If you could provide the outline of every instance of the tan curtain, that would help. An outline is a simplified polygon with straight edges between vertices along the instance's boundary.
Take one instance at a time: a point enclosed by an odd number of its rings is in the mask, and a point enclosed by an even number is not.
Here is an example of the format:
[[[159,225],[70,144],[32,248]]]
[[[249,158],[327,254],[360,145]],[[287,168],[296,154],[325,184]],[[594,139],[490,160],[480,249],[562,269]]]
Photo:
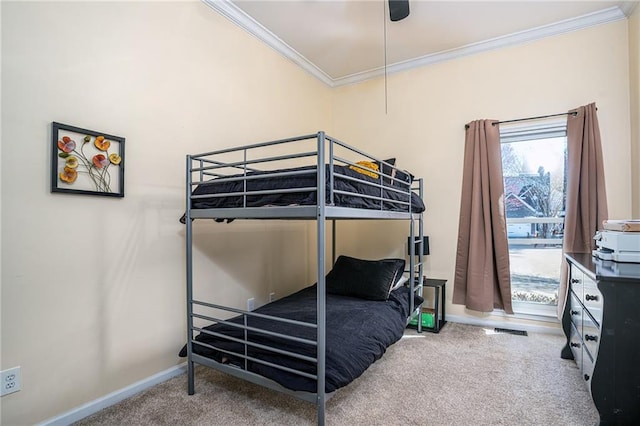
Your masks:
[[[589,253],[596,247],[593,238],[596,231],[602,229],[603,220],[608,219],[608,214],[601,141],[595,103],[569,111],[567,122],[567,177],[566,200],[563,245],[563,253],[571,252],[576,253]],[[558,318],[561,318],[566,304],[568,271],[567,263],[562,261],[558,303]]]
[[[462,191],[453,298],[453,303],[465,305],[469,309],[482,312],[490,312],[497,308],[512,314],[509,256],[506,229],[506,221],[499,127],[496,120],[477,120],[468,124],[466,132]]]

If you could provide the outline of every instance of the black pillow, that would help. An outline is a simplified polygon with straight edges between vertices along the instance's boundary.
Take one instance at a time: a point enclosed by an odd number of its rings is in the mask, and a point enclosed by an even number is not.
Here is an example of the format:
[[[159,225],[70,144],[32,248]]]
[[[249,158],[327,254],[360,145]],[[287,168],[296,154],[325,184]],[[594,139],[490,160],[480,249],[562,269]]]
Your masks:
[[[369,300],[386,301],[391,288],[403,273],[405,264],[404,259],[364,260],[340,255],[333,268],[326,276],[326,292],[331,294],[356,297]]]
[[[390,177],[383,176],[384,183],[391,185],[393,184],[393,178],[395,175],[395,168],[391,166],[395,166],[396,158],[390,158],[382,161],[385,163],[380,163],[376,162],[378,165],[378,170],[384,174]]]
[[[413,181],[414,177],[411,173],[397,169],[395,175],[394,183],[396,186],[400,186],[404,188],[406,188],[409,183],[410,185]]]
[[[384,177],[384,183],[386,184],[398,186],[405,188],[407,187],[407,184],[412,184],[414,177],[411,173],[395,168],[396,162],[396,158],[390,158],[382,161],[385,163],[376,162],[378,169],[384,174],[391,177]]]

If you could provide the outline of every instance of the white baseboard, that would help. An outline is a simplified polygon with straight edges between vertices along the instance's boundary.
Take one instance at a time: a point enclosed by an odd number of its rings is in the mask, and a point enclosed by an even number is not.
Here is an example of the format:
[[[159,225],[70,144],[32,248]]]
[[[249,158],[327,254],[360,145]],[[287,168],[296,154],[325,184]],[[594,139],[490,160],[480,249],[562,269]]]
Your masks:
[[[187,369],[186,361],[185,363],[175,366],[133,384],[75,408],[67,412],[39,423],[37,426],[64,426],[69,425],[93,414],[103,409],[122,401],[139,393],[155,385],[163,382],[181,374],[186,373]]]
[[[560,324],[551,326],[526,323],[516,323],[512,321],[507,322],[498,320],[494,320],[447,314],[446,317],[447,322],[453,322],[484,327],[496,328],[516,328],[524,331],[559,335],[563,334]]]

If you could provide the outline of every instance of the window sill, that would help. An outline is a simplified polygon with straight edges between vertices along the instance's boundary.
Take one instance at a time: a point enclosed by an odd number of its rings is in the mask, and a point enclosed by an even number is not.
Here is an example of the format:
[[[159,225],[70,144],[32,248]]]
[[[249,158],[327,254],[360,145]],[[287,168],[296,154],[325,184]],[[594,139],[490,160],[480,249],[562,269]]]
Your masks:
[[[559,322],[557,315],[557,305],[551,305],[523,302],[513,301],[512,305],[514,313],[512,316],[518,318],[537,321],[554,322]],[[503,311],[499,311],[505,315]]]

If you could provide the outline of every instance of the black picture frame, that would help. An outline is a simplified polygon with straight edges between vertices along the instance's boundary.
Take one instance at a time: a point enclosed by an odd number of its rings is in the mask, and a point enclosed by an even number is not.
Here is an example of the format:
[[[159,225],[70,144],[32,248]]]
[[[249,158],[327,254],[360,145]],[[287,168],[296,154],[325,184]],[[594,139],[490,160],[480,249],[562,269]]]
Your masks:
[[[124,197],[125,143],[125,138],[56,122],[52,122],[51,151],[51,192],[85,195],[91,195],[115,197]]]

